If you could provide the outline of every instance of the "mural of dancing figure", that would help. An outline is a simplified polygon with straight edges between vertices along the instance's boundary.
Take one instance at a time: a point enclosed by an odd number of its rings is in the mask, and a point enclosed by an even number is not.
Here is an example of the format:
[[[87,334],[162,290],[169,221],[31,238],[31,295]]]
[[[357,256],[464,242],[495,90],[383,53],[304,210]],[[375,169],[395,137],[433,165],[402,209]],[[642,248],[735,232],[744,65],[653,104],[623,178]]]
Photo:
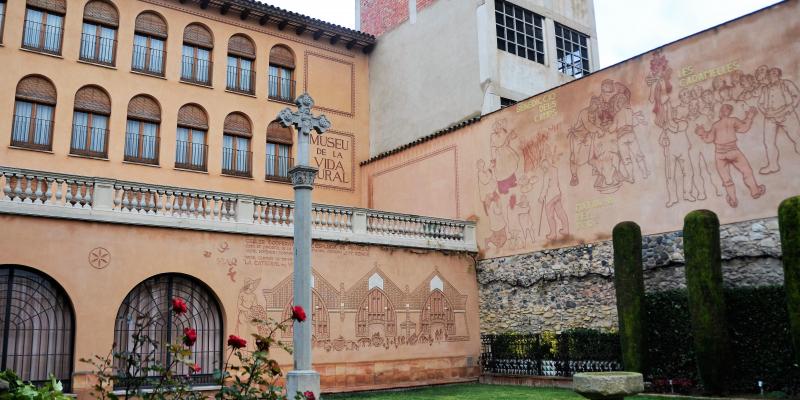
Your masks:
[[[729,104],[722,104],[718,120],[712,124],[711,129],[707,130],[701,126],[697,127],[695,133],[708,143],[714,143],[716,155],[716,166],[726,192],[726,199],[729,205],[734,208],[738,206],[738,200],[736,195],[735,186],[731,176],[730,167],[732,166],[742,174],[743,180],[750,192],[752,198],[756,199],[766,193],[766,187],[757,183],[750,163],[738,147],[737,133],[746,133],[750,128],[756,112],[755,108],[749,109],[744,120],[731,116],[734,107]]]
[[[795,153],[800,154],[800,120],[797,113],[797,109],[800,104],[800,92],[794,82],[782,78],[782,70],[778,68],[770,68],[766,73],[767,84],[762,88],[758,103],[758,108],[764,116],[764,146],[767,164],[758,171],[762,174],[770,174],[780,171],[779,157],[780,153],[777,144],[777,137],[782,131],[793,144]]]
[[[674,205],[682,198],[687,201],[696,201],[692,193],[692,187],[694,179],[694,169],[690,157],[690,144],[687,134],[688,122],[675,115],[680,109],[671,105],[670,95],[672,91],[671,78],[672,71],[666,58],[657,51],[650,63],[651,74],[647,76],[646,82],[650,88],[649,101],[654,104],[655,124],[662,130],[659,139],[659,143],[663,149],[665,160],[665,172],[667,195],[666,207],[670,207]],[[677,184],[680,178],[681,184]]]
[[[635,130],[635,126],[645,125],[644,117],[641,112],[634,112],[631,107],[630,102],[630,92],[623,85],[616,95],[611,99],[612,111],[614,115],[614,132],[617,137],[622,166],[622,173],[626,181],[630,183],[635,183],[635,173],[634,162],[642,179],[647,179],[649,175],[649,171]]]
[[[561,199],[562,195],[558,178],[558,170],[556,166],[555,160],[550,160],[556,158],[555,147],[549,157],[545,157],[541,162],[540,167],[542,171],[543,183],[542,189],[539,200],[543,207],[544,212],[540,216],[540,228],[541,226],[541,218],[546,215],[549,231],[545,238],[551,241],[558,239],[559,235],[565,236],[569,235],[569,225],[567,215],[563,207]]]

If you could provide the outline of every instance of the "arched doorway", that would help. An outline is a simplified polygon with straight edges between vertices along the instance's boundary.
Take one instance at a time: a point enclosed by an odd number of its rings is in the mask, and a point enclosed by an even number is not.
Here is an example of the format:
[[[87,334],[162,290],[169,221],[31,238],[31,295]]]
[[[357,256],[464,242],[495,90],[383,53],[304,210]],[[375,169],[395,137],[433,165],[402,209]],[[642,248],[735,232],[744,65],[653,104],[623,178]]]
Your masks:
[[[74,313],[72,305],[64,289],[54,280],[43,273],[26,267],[11,265],[2,265],[0,269],[0,327],[2,334],[0,361],[0,370],[10,369],[14,371],[25,381],[36,383],[44,383],[51,373],[64,384],[65,392],[70,390],[73,367],[74,335]]]
[[[125,297],[116,317],[115,328],[115,352],[134,352],[143,355],[155,350],[153,357],[163,365],[169,365],[169,355],[165,350],[166,344],[175,342],[183,336],[183,328],[188,327],[195,328],[198,338],[192,349],[192,358],[201,368],[200,372],[190,375],[194,384],[210,384],[215,382],[212,372],[222,368],[223,356],[223,325],[221,307],[208,286],[196,279],[182,274],[162,274],[150,278],[140,283]],[[136,346],[133,336],[137,332],[142,332],[162,345],[155,348],[147,344]],[[185,300],[189,311],[177,317],[172,311],[171,300],[176,297]],[[189,371],[182,365],[178,365],[173,372],[182,375],[189,375]],[[145,331],[140,326],[143,320],[152,321]]]

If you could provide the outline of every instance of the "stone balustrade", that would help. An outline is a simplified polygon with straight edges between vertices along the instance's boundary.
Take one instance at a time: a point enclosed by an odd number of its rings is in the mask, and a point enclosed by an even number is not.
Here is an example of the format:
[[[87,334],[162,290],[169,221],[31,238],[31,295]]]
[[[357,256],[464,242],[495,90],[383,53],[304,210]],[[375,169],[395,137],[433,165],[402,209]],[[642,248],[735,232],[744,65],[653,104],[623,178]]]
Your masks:
[[[284,237],[291,237],[293,233],[294,205],[292,201],[235,194],[122,181],[19,169],[0,166],[0,213],[186,229]],[[321,240],[462,251],[477,251],[474,222],[400,214],[360,208],[318,204],[313,204],[311,217],[313,238]]]

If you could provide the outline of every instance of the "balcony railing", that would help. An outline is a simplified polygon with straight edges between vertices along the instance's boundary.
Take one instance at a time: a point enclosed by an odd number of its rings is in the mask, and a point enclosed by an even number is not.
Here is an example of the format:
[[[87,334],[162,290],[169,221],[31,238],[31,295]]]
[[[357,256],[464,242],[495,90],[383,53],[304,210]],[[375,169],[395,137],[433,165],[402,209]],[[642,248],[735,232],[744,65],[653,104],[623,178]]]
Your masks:
[[[60,55],[63,35],[63,28],[59,26],[46,25],[35,21],[25,20],[24,33],[22,47],[28,49],[51,54]]]
[[[188,56],[183,56],[182,60],[181,77],[182,81],[209,86],[211,85],[211,79],[213,72],[213,62]]]
[[[295,81],[290,79],[282,78],[274,75],[270,75],[269,78],[268,95],[269,99],[286,102],[293,102],[295,98]]]
[[[238,150],[231,148],[223,148],[222,161],[222,173],[228,175],[247,177],[252,177],[252,152],[244,150]]]
[[[127,132],[126,137],[124,161],[147,164],[159,164],[160,137],[156,136],[141,135],[137,133]]]
[[[265,179],[269,180],[289,182],[289,177],[288,172],[293,166],[294,158],[270,155],[266,155],[266,168]]]
[[[117,42],[115,39],[107,38],[91,34],[83,33],[81,41],[80,60],[112,66],[115,64]]]
[[[70,154],[102,158],[107,158],[108,134],[108,129],[90,127],[81,125],[73,124],[73,137],[70,148]]]
[[[53,121],[49,119],[36,119],[25,116],[15,115],[12,130],[11,146],[30,148],[40,150],[51,150]]]
[[[160,49],[157,49],[144,46],[134,45],[133,47],[132,68],[133,71],[160,76],[164,76],[164,69],[166,56],[166,52]]]
[[[176,160],[175,167],[177,168],[202,171],[207,171],[207,156],[208,146],[203,143],[195,143],[183,141],[177,141],[176,146]]]
[[[202,190],[70,175],[4,167],[0,166],[0,214],[14,214],[72,219],[99,222],[146,225],[168,228],[240,233],[268,236],[289,237],[293,236],[294,206],[292,201]],[[477,251],[474,222],[470,222],[401,214],[350,207],[313,204],[311,218],[313,239],[461,251]]]
[[[227,73],[226,86],[227,90],[253,95],[255,94],[255,71],[252,70],[242,69],[235,66],[228,66]]]

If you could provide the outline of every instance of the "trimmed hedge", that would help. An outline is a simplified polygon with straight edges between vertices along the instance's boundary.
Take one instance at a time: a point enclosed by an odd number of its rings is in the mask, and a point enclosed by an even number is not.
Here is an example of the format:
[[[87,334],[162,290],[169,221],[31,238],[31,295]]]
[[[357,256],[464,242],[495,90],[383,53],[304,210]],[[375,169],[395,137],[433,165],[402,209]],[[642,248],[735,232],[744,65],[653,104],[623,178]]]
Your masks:
[[[763,381],[765,392],[779,391],[789,393],[798,393],[798,367],[793,364],[789,331],[788,313],[785,304],[785,292],[782,286],[728,289],[724,290],[727,311],[726,316],[730,341],[730,353],[728,359],[732,370],[724,385],[732,393],[758,393],[757,381]],[[676,392],[699,391],[700,387],[694,362],[693,339],[690,327],[687,294],[685,289],[647,294],[645,302],[646,314],[645,330],[648,341],[645,375],[647,379],[655,383],[654,389],[667,392],[671,389],[664,383],[671,378]]]
[[[613,230],[613,243],[615,287],[623,365],[626,371],[642,372],[644,367],[643,356],[645,352],[645,345],[642,326],[644,318],[643,302],[644,294],[644,288],[642,258],[642,237],[640,228],[635,222],[627,221],[616,225]]]
[[[800,196],[785,199],[780,205],[778,211],[779,227],[782,246],[782,256],[784,271],[784,285],[787,290],[786,302],[790,313],[790,326],[795,354],[795,362],[800,364]]]

